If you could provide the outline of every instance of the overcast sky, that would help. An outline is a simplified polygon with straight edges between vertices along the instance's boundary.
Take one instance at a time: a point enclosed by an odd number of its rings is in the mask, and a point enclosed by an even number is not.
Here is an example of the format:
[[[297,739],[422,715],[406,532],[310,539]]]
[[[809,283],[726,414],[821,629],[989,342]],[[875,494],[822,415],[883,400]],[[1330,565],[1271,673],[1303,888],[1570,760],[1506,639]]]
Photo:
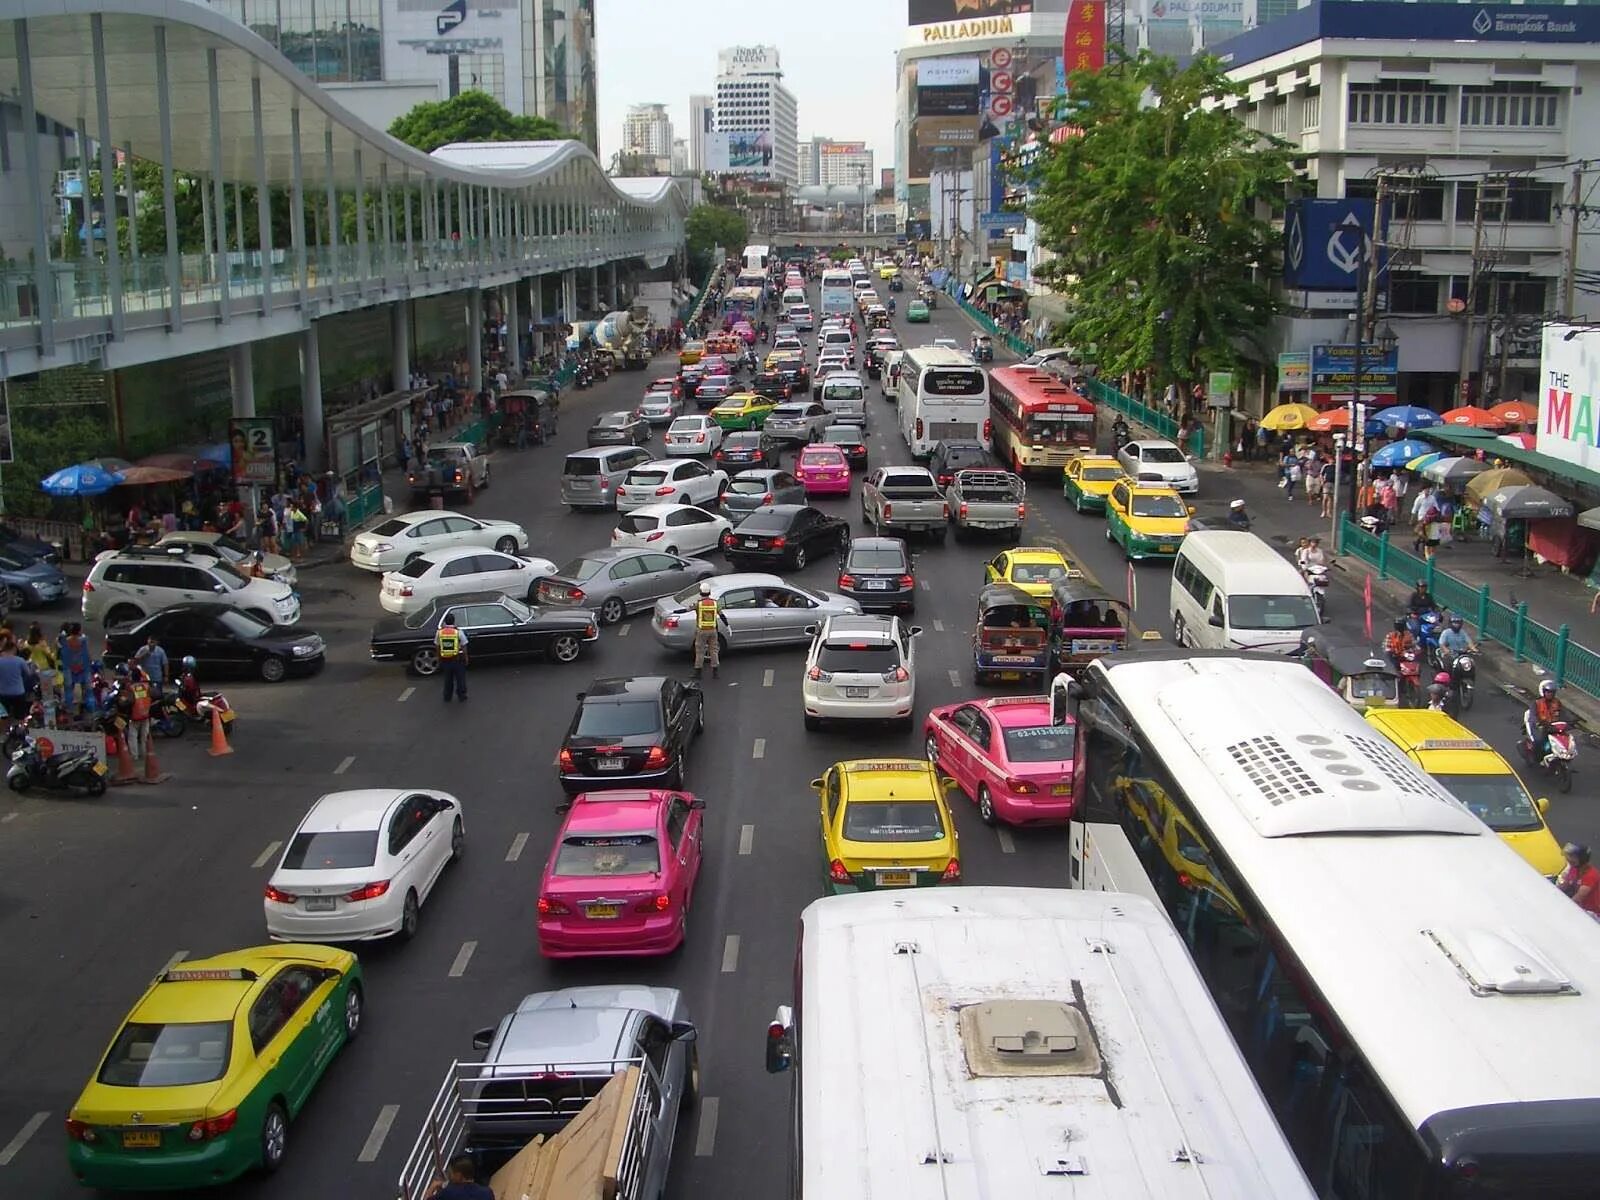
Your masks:
[[[769,44],[778,47],[786,85],[797,98],[799,136],[867,141],[879,167],[893,165],[894,50],[905,41],[907,7],[903,0],[676,0],[596,0],[600,156],[604,162],[620,147],[623,116],[630,104],[656,102],[667,104],[676,137],[688,138],[688,96],[694,93],[714,94],[717,50],[741,44]]]

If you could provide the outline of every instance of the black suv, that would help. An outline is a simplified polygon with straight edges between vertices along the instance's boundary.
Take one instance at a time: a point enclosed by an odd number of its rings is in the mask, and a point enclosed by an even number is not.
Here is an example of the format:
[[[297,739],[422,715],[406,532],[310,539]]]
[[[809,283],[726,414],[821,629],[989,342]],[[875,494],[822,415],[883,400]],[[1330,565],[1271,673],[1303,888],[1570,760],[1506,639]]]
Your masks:
[[[863,611],[885,611],[909,614],[915,611],[916,584],[913,556],[903,539],[890,537],[864,536],[854,538],[841,554],[837,587],[839,593],[858,602]]]
[[[756,394],[780,403],[789,399],[794,391],[791,382],[775,370],[761,372],[756,375],[749,390]]]
[[[723,537],[723,551],[736,569],[772,569],[784,567],[803,569],[808,562],[842,548],[849,542],[849,521],[828,515],[809,505],[774,505],[754,512]]]
[[[597,678],[582,694],[557,758],[561,786],[568,795],[614,788],[684,788],[689,747],[704,727],[703,696],[699,684],[662,676]]]
[[[957,471],[975,468],[992,468],[995,464],[988,447],[977,441],[952,440],[935,443],[927,467],[935,476],[941,489],[949,487]]]

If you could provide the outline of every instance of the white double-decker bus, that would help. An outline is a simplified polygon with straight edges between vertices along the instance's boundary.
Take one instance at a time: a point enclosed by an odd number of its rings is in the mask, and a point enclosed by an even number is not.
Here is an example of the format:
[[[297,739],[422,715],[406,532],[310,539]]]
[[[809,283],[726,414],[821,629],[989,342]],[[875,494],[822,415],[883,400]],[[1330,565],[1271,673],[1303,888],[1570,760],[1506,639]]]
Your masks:
[[[947,347],[923,346],[906,350],[901,358],[897,397],[900,431],[914,459],[925,460],[939,441],[972,440],[988,443],[991,437],[990,399],[988,375],[965,354]]]
[[[1332,1200],[1513,1200],[1597,1193],[1600,1153],[1600,926],[1300,665],[1280,658],[1176,649],[1102,660],[1085,671],[1073,701],[1083,758],[1079,818],[1121,825],[1319,1194]]]
[[[847,270],[832,268],[823,271],[820,287],[820,302],[821,312],[825,315],[852,315],[855,310],[855,303],[851,275]]]
[[[762,244],[750,244],[745,247],[742,258],[742,264],[744,271],[766,273],[769,267],[771,259],[770,246]]]
[[[791,1200],[1072,1200],[1311,1200],[1314,1195],[1171,924],[1152,900],[1109,892],[1000,887],[965,887],[856,894],[816,900],[802,913],[793,1008],[781,1008],[768,1034],[768,1069],[791,1074],[793,1118]]]

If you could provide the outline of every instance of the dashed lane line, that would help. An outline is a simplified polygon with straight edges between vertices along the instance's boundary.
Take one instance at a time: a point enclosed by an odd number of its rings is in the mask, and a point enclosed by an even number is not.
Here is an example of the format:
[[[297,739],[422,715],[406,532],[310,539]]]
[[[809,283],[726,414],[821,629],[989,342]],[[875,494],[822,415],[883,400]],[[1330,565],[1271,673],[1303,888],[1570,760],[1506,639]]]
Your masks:
[[[740,936],[736,934],[729,934],[726,938],[721,964],[721,973],[726,974],[736,973],[740,947]]]
[[[941,619],[934,619],[932,623],[935,632],[944,632],[945,628]]]
[[[463,976],[474,954],[478,944],[477,940],[468,940],[463,943],[454,960],[448,972],[449,977],[456,978]]]
[[[415,686],[408,686],[398,695],[397,702],[403,703],[409,700],[416,690]]]
[[[1009,829],[1002,827],[996,829],[997,840],[1003,853],[1008,854],[1014,854],[1016,849],[1015,841]]]
[[[12,1162],[42,1125],[49,1119],[50,1113],[46,1111],[40,1111],[35,1113],[27,1120],[19,1131],[0,1151],[0,1166],[7,1166]]]
[[[920,589],[926,591],[931,591],[931,585],[927,579],[924,579],[919,582]]]
[[[380,1154],[385,1141],[397,1117],[400,1108],[399,1104],[386,1104],[381,1107],[373,1126],[356,1158],[359,1163],[370,1163],[376,1161]]]
[[[717,1125],[719,1101],[714,1097],[701,1098],[699,1106],[699,1121],[694,1152],[696,1157],[713,1157]]]
[[[0,818],[0,823],[8,823],[17,819],[19,814],[16,810],[9,812],[2,818]]]
[[[757,760],[764,759],[766,750],[766,738],[756,738],[753,745],[752,758]]]
[[[252,862],[252,869],[260,869],[268,864],[281,848],[283,844],[281,840],[274,840],[268,844],[258,857]]]
[[[774,669],[769,668],[764,670],[763,677],[762,686],[769,688],[773,686],[775,674]]]
[[[747,856],[752,853],[755,828],[754,824],[743,824],[741,828],[738,849],[738,855]]]
[[[519,832],[513,839],[505,857],[506,862],[513,863],[519,860],[526,846],[530,836],[529,832]]]
[[[631,625],[624,624],[619,627],[616,632],[616,637],[625,637],[629,635],[632,627]]]
[[[341,775],[345,773],[355,761],[355,755],[348,755],[334,769],[333,774],[337,775]]]
[[[951,668],[948,672],[949,679],[952,686],[957,687],[961,686],[961,677],[959,671]]]

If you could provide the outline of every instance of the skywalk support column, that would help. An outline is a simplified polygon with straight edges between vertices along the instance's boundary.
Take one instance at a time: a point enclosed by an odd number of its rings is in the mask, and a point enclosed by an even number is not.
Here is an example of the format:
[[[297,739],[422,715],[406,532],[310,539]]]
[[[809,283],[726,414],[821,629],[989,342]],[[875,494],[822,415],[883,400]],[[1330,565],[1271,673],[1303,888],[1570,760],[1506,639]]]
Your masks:
[[[254,417],[256,413],[253,385],[253,357],[251,344],[247,342],[228,348],[229,368],[232,397],[232,415],[236,417]]]
[[[471,288],[468,293],[468,338],[469,386],[472,393],[469,403],[475,402],[477,394],[483,390],[483,300],[481,288]]]
[[[312,321],[301,334],[300,359],[302,397],[302,419],[306,460],[305,469],[319,474],[325,467],[325,427],[320,375],[320,351],[318,326]]]
[[[412,373],[410,339],[409,301],[403,300],[394,303],[390,308],[393,387],[396,391],[409,389]]]
[[[618,276],[616,262],[612,261],[608,264],[608,298],[609,310],[614,311],[620,307],[620,296],[618,290]]]
[[[520,375],[523,364],[521,339],[522,335],[519,296],[520,283],[514,282],[507,287],[503,310],[505,327],[507,331],[506,342],[512,373]]]

